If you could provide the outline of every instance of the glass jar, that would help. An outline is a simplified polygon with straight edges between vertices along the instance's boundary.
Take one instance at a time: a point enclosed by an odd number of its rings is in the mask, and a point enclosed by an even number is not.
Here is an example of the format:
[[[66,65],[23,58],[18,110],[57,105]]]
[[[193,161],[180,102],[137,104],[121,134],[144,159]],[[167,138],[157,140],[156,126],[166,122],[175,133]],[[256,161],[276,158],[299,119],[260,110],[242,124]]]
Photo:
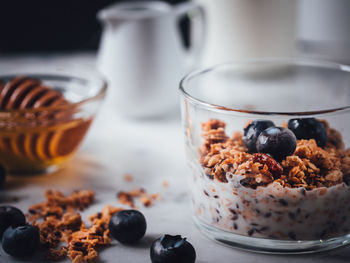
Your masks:
[[[350,75],[350,66],[313,60],[291,59],[262,59],[225,64],[191,73],[182,80],[180,87],[181,95],[182,118],[185,134],[187,160],[191,171],[190,188],[194,221],[201,231],[211,238],[232,246],[261,252],[284,253],[306,253],[330,249],[348,244],[350,237],[350,179]]]

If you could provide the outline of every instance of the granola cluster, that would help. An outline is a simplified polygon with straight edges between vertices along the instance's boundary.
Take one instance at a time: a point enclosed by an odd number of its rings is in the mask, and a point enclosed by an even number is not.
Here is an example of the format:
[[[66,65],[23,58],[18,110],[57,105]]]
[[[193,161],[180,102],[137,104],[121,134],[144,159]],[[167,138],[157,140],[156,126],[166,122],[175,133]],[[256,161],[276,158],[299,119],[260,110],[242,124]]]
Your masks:
[[[235,132],[231,138],[226,135],[225,130],[226,123],[218,120],[210,120],[202,124],[202,135],[204,142],[200,150],[200,162],[206,174],[209,178],[224,182],[228,181],[227,176],[240,175],[244,176],[241,183],[248,187],[255,188],[258,186],[265,186],[273,182],[277,182],[286,187],[303,187],[308,190],[320,187],[329,187],[343,182],[348,183],[350,175],[350,149],[344,151],[344,146],[341,135],[339,132],[329,127],[328,123],[322,120],[328,132],[328,141],[324,149],[320,148],[313,139],[307,140],[298,140],[296,149],[293,155],[289,156],[279,164],[272,158],[265,154],[249,154],[246,148],[240,132]]]
[[[80,230],[74,232],[69,235],[67,239],[68,247],[68,256],[72,261],[74,263],[90,262],[98,258],[98,253],[97,248],[111,244],[111,239],[109,235],[108,224],[112,215],[122,210],[123,209],[110,206],[106,206],[102,211],[89,217],[92,224],[91,228],[86,228],[84,224],[81,225]]]
[[[93,262],[98,256],[97,248],[103,246],[110,244],[111,240],[109,236],[108,223],[113,214],[123,209],[107,206],[101,212],[89,217],[91,223],[91,227],[87,228],[82,220],[79,210],[83,210],[93,203],[94,199],[94,192],[90,190],[77,191],[68,196],[59,191],[49,190],[45,192],[46,201],[32,205],[29,209],[29,213],[28,220],[38,227],[40,232],[40,241],[42,248],[47,250],[47,259],[52,260],[60,260],[69,257],[75,263]],[[65,242],[67,245],[60,246],[61,242]]]

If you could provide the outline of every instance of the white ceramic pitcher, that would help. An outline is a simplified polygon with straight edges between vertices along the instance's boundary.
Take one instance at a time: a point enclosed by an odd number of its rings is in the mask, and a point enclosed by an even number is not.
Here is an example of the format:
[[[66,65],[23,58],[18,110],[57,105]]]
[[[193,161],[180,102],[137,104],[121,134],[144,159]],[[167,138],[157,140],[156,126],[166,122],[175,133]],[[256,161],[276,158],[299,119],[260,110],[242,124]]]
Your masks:
[[[102,22],[104,29],[98,54],[98,68],[106,76],[110,86],[109,103],[113,104],[120,114],[125,116],[140,117],[150,117],[162,115],[175,108],[178,103],[177,89],[180,79],[199,62],[199,57],[201,52],[204,36],[204,12],[199,4],[190,2],[173,6],[160,1],[142,2],[129,1],[125,3],[116,4],[101,10],[98,14],[98,19]],[[187,50],[184,46],[178,25],[179,19],[187,14],[191,22],[191,45]]]

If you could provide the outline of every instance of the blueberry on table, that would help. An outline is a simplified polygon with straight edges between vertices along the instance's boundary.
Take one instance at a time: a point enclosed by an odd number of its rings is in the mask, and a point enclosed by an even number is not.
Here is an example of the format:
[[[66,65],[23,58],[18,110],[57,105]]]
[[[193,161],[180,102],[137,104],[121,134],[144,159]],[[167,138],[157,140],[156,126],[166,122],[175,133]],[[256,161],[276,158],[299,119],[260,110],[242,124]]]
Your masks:
[[[34,226],[27,224],[16,226],[11,226],[7,228],[3,235],[2,240],[2,244],[3,250],[7,253],[12,256],[19,257],[23,257],[28,256],[34,253],[38,249],[40,242],[40,237],[38,228]]]
[[[196,253],[194,247],[184,238],[179,235],[174,236],[166,234],[154,241],[151,247],[150,251],[150,255],[152,263],[194,263],[196,258]]]
[[[259,153],[265,153],[270,155],[278,161],[282,161],[286,157],[294,153],[296,146],[297,142],[296,138],[294,134],[291,130],[285,128],[279,127],[270,127],[262,132],[258,137],[256,142],[256,146]]]
[[[123,210],[113,215],[110,220],[109,225],[109,229],[112,236],[121,243],[131,244],[136,242],[141,239],[144,235],[146,231],[146,220],[143,214],[136,210]]]
[[[288,124],[288,128],[294,133],[297,139],[315,139],[316,142],[319,147],[324,147],[326,144],[328,138],[327,131],[323,123],[314,118],[303,118],[299,119],[293,119],[289,120]]]
[[[26,220],[24,215],[22,211],[15,207],[11,206],[0,206],[0,238],[1,238],[4,232],[9,226],[14,225],[21,225],[25,224]]]
[[[6,171],[4,167],[0,165],[0,187],[3,186],[4,182],[5,184],[6,176]]]
[[[273,122],[268,120],[254,120],[245,128],[244,129],[244,134],[243,139],[245,144],[248,149],[249,152],[252,153],[257,152],[256,145],[256,141],[261,132],[270,127],[274,127],[275,126]]]

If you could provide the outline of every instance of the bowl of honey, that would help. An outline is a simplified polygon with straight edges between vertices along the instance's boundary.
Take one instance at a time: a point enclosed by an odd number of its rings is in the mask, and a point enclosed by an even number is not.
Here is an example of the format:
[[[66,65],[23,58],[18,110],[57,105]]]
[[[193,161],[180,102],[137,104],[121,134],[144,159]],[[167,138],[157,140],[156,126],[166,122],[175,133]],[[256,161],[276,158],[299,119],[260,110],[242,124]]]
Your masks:
[[[65,164],[74,154],[78,149],[91,125],[105,96],[107,87],[106,82],[100,74],[92,69],[77,65],[49,66],[45,65],[41,67],[27,68],[21,70],[11,69],[0,72],[0,164],[11,174],[35,174],[51,172]]]

